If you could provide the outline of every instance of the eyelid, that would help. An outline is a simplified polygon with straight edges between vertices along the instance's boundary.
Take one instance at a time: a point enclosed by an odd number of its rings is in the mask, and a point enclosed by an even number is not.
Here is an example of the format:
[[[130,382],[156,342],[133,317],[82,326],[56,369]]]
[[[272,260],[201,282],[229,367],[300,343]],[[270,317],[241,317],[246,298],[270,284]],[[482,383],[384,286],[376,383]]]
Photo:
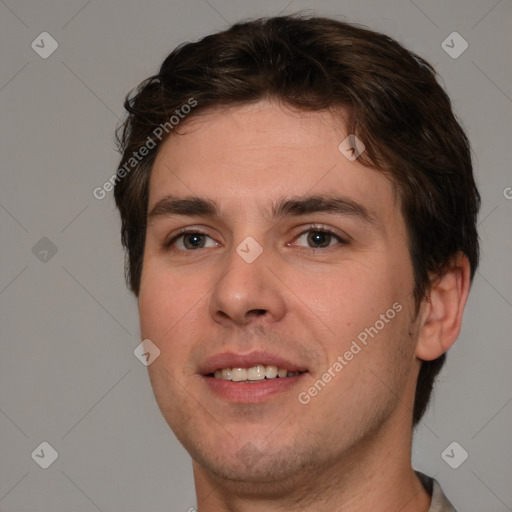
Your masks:
[[[188,227],[181,228],[176,232],[171,235],[164,240],[163,246],[165,249],[169,249],[176,242],[178,238],[185,234],[200,234],[209,237],[213,239],[206,231],[200,228],[192,227],[188,226]]]
[[[295,241],[303,235],[311,231],[315,232],[316,231],[326,233],[331,235],[338,239],[340,243],[345,244],[349,243],[352,239],[349,235],[344,232],[340,232],[331,227],[320,224],[314,223],[301,228],[301,230],[298,234],[294,236],[293,241]],[[329,248],[319,248],[316,250],[325,250]]]
[[[302,226],[301,231],[294,236],[293,241],[295,241],[303,235],[311,231],[317,231],[326,233],[331,235],[338,239],[341,244],[347,244],[352,239],[347,233],[340,234],[334,229],[324,225],[315,223],[306,226]],[[186,234],[200,234],[208,237],[214,240],[213,237],[204,230],[200,228],[187,226],[189,227],[180,228],[177,232],[172,234],[169,238],[165,240],[163,245],[165,249],[169,249],[180,237]],[[326,248],[309,248],[311,249],[324,251],[330,247]],[[289,246],[292,245],[288,243],[285,245]]]

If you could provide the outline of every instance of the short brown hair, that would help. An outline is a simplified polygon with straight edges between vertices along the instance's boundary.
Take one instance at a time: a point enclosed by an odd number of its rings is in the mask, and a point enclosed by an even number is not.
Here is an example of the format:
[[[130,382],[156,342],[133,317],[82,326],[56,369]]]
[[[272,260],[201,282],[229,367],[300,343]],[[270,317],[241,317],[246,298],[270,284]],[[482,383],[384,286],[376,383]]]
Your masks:
[[[142,82],[132,95],[127,95],[124,106],[129,115],[117,132],[117,140],[122,156],[120,166],[125,166],[136,151],[147,142],[156,128],[166,123],[172,114],[193,97],[196,105],[187,119],[214,107],[242,105],[264,99],[273,99],[309,111],[343,109],[348,130],[364,142],[366,150],[358,159],[365,165],[379,169],[390,177],[401,199],[401,205],[408,232],[408,241],[415,279],[414,296],[417,308],[428,292],[432,275],[442,275],[459,252],[466,255],[470,263],[472,280],[478,264],[479,248],[476,221],[480,200],[473,176],[469,141],[452,111],[450,100],[436,79],[436,73],[432,66],[388,36],[351,24],[331,19],[297,14],[241,22],[224,31],[178,47],[166,58],[157,74]],[[122,176],[118,173],[114,194],[122,219],[122,242],[127,251],[126,276],[131,290],[138,296],[142,270],[150,173],[158,149],[166,137],[162,137],[148,155]],[[434,380],[446,359],[444,355],[432,361],[423,361],[418,379],[413,414],[413,426],[419,422],[429,402]]]

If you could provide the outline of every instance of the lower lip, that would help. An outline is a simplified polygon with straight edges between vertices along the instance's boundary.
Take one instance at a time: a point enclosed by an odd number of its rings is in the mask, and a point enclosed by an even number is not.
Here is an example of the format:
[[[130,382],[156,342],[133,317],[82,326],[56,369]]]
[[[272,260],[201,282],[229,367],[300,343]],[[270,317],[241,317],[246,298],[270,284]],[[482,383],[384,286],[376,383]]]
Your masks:
[[[306,372],[295,376],[282,378],[266,379],[252,383],[237,382],[211,377],[204,377],[206,383],[215,394],[231,402],[239,403],[252,404],[261,403],[270,397],[287,391],[296,386],[305,376]]]

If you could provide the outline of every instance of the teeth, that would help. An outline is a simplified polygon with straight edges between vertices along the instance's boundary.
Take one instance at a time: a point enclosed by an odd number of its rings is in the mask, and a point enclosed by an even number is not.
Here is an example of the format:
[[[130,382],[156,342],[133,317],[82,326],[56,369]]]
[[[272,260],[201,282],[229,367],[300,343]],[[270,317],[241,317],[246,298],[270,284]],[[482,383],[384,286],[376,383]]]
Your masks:
[[[247,372],[247,380],[249,380],[256,381],[265,379],[266,373],[266,371],[265,366],[261,365],[256,365],[258,366],[251,367]]]
[[[238,367],[218,369],[214,371],[214,378],[237,382],[254,382],[269,379],[291,377],[299,375],[302,372],[289,372],[283,368],[279,368],[274,365],[267,365],[259,364],[249,368],[242,368]]]
[[[243,381],[247,380],[247,369],[243,368],[232,368],[231,371],[232,377],[231,375],[231,380],[237,382]]]
[[[278,369],[276,366],[272,365],[269,365],[265,367],[265,377],[269,379],[276,378],[278,374]]]

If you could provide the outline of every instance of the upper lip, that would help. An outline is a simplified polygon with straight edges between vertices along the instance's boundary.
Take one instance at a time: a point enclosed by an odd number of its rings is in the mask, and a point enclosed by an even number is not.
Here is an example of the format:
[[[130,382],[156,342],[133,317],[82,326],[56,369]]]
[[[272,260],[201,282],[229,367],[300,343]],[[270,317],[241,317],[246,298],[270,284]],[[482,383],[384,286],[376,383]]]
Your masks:
[[[276,367],[285,369],[290,372],[307,371],[306,367],[290,361],[285,358],[278,355],[263,351],[256,351],[245,353],[225,352],[219,353],[208,358],[200,368],[199,373],[203,375],[208,375],[219,369],[228,368],[249,368],[259,364],[268,365],[275,365]]]

